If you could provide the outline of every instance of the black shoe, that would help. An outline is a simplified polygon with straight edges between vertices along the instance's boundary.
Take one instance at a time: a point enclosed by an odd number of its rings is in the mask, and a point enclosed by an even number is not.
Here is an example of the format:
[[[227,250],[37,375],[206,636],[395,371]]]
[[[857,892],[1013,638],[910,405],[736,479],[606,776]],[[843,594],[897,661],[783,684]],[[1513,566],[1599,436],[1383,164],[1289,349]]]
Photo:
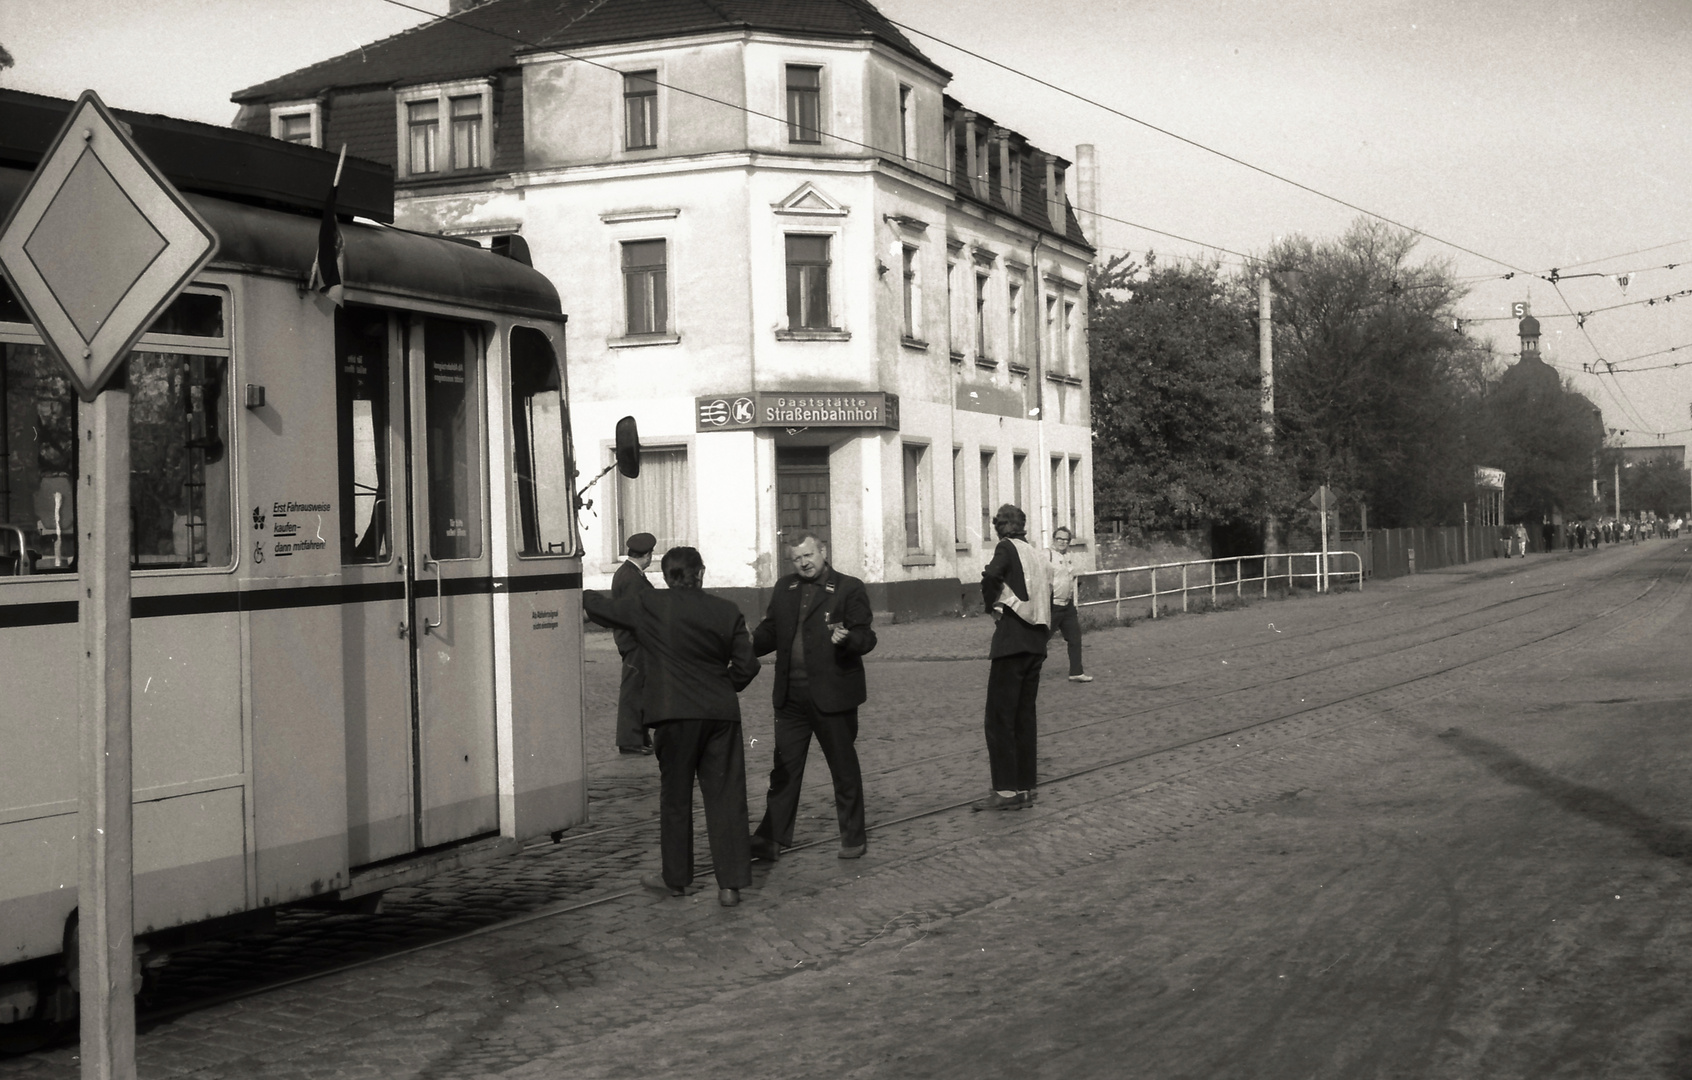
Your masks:
[[[992,791],[986,797],[971,804],[972,811],[1010,811],[1023,809],[1028,806],[1028,802],[1024,795],[1020,793],[1008,797],[1000,795],[997,791]]]
[[[619,747],[619,754],[626,755],[651,755],[653,751],[652,747],[647,746],[633,748],[627,747]]]
[[[751,838],[751,858],[755,861],[774,863],[779,860],[780,848],[776,842],[754,834]]]
[[[740,902],[740,894],[738,889],[730,888],[719,889],[719,904],[723,907],[730,907],[737,906]]]
[[[839,859],[848,860],[857,859],[863,856],[867,848],[867,844],[849,845],[842,844],[838,856]]]
[[[641,876],[640,883],[643,887],[656,891],[667,892],[670,897],[681,897],[685,895],[685,889],[669,886],[660,875],[650,874]]]

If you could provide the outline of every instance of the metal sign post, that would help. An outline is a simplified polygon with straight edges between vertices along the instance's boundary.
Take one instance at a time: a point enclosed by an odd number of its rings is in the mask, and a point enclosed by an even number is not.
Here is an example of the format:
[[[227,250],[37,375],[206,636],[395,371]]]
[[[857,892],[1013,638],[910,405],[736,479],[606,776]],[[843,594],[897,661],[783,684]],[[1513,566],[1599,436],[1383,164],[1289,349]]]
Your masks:
[[[78,445],[80,624],[83,653],[79,683],[78,966],[82,1037],[81,1075],[89,1080],[131,1080],[135,1077],[130,603],[129,389],[120,372],[135,340],[217,252],[217,237],[143,153],[91,90],[80,98],[0,232],[0,270],[82,398]]]

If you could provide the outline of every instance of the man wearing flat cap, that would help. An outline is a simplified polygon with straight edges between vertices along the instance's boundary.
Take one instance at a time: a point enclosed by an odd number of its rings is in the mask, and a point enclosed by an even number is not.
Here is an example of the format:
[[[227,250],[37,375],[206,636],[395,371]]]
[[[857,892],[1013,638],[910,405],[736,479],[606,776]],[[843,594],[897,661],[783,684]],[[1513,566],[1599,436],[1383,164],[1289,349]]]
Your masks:
[[[640,644],[632,630],[614,626],[613,637],[622,660],[616,739],[620,754],[652,754],[651,734],[644,724],[643,687]],[[611,591],[613,603],[631,594],[654,588],[644,574],[651,563],[656,539],[651,533],[641,532],[630,536],[626,542],[627,557],[614,574]]]

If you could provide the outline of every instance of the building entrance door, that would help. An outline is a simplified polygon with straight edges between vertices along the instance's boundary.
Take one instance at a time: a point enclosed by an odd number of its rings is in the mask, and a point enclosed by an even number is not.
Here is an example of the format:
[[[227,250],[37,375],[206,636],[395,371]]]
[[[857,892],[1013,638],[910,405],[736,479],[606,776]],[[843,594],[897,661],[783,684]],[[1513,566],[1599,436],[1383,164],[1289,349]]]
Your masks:
[[[785,564],[786,552],[782,549],[786,536],[801,530],[811,531],[826,544],[831,540],[828,447],[779,447],[775,447],[778,543],[779,561]]]

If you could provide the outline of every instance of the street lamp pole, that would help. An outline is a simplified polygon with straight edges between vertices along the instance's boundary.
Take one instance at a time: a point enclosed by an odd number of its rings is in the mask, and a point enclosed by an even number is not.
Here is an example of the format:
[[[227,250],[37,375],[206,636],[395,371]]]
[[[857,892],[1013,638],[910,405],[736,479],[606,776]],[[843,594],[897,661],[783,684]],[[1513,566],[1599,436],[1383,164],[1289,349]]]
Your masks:
[[[1274,401],[1271,302],[1271,285],[1269,275],[1266,269],[1259,281],[1259,351],[1262,425],[1265,441],[1265,453],[1272,458],[1274,451]],[[1273,514],[1266,511],[1264,523],[1264,554],[1269,555],[1277,552],[1276,524]],[[1265,575],[1269,571],[1266,564]]]

